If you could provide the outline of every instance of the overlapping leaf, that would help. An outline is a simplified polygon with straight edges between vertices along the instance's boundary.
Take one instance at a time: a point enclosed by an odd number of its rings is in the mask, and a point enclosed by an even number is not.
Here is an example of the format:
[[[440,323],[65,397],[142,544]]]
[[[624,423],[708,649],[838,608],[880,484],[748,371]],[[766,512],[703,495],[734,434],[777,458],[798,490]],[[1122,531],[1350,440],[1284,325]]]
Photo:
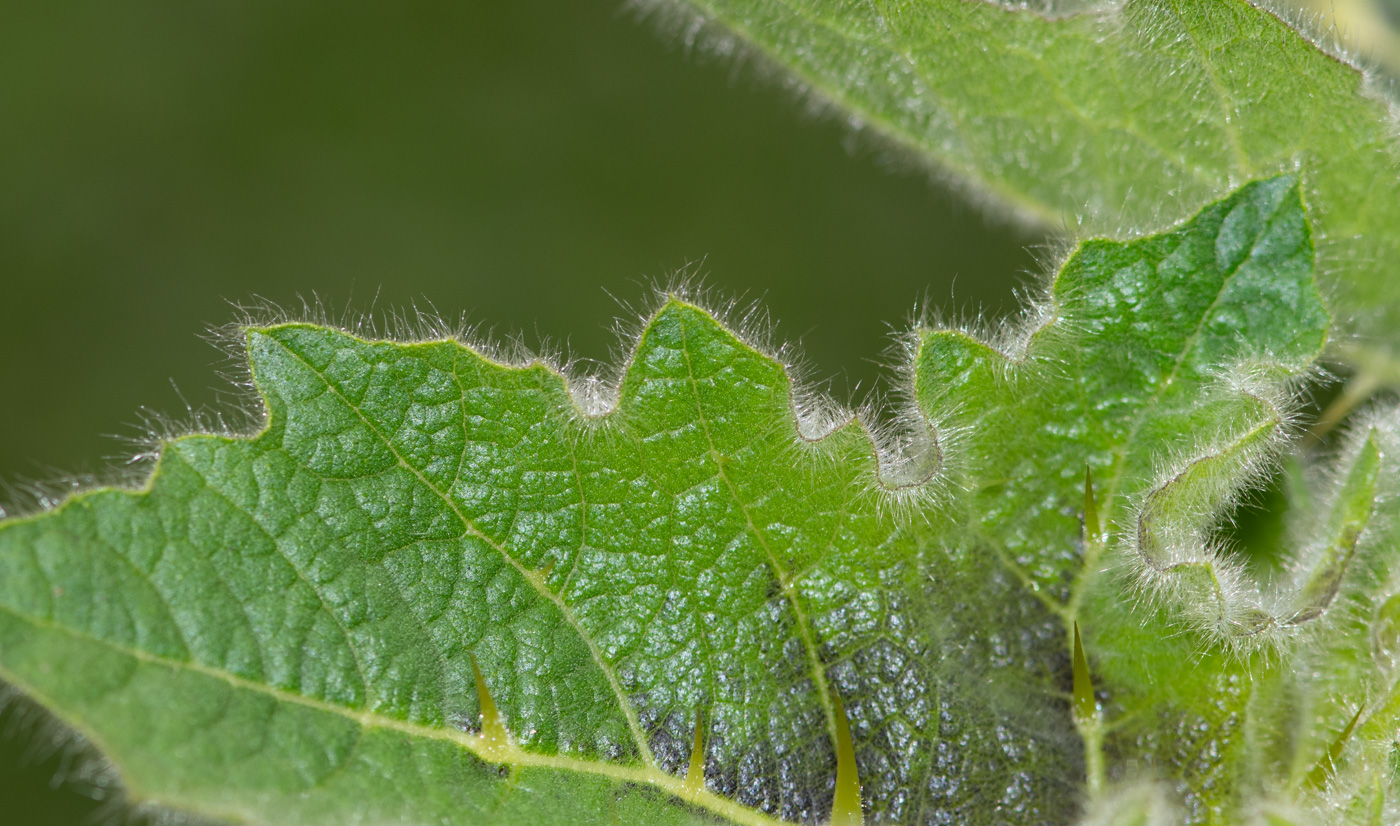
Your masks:
[[[1207,503],[1207,512],[1175,505],[1162,515],[1159,529],[1180,537],[1218,514],[1278,451],[1287,436],[1289,381],[1306,369],[1325,343],[1327,320],[1312,277],[1313,250],[1298,190],[1287,177],[1252,185],[1206,210],[1178,231],[1127,245],[1093,241],[1083,245],[1056,278],[1050,302],[1024,336],[995,347],[957,332],[924,333],[917,360],[917,393],[929,409],[947,409],[951,428],[966,431],[968,518],[974,528],[1068,624],[1082,621],[1096,666],[1110,674],[1109,696],[1118,701],[1142,687],[1123,680],[1119,661],[1143,662],[1165,636],[1179,639],[1170,657],[1153,660],[1146,680],[1165,681],[1184,662],[1199,661],[1202,642],[1182,632],[1182,612],[1212,607],[1205,595],[1193,593],[1163,609],[1158,621],[1146,623],[1137,573],[1149,566],[1130,549],[1150,494],[1202,456],[1214,456],[1244,439],[1248,457],[1189,490]],[[1224,812],[1240,798],[1232,776],[1251,744],[1225,730],[1214,730],[1161,760],[1157,771],[1172,775],[1210,773],[1212,799],[1196,815]],[[1159,693],[1132,709],[1149,717],[1142,730],[1159,739],[1174,731],[1182,716],[1216,709],[1216,695],[1204,690],[1177,706]],[[1101,524],[1086,527],[1108,538],[1085,543],[1083,491],[1086,470],[1091,468]],[[1184,683],[1202,688],[1231,670],[1223,656]],[[1144,745],[1118,753],[1110,740],[1110,764],[1121,767],[1154,754]],[[1126,712],[1114,706],[1109,724],[1120,727]],[[1110,609],[1085,599],[1099,588]]]
[[[1400,797],[1391,773],[1396,702],[1392,598],[1400,589],[1394,561],[1399,412],[1390,407],[1363,414],[1335,456],[1285,463],[1292,525],[1281,547],[1270,549],[1282,557],[1286,568],[1267,577],[1200,545],[1191,580],[1174,585],[1167,601],[1144,600],[1127,575],[1099,577],[1079,613],[1093,630],[1099,677],[1110,688],[1106,712],[1112,726],[1104,743],[1111,763],[1159,767],[1155,773],[1185,782],[1184,812],[1189,822],[1306,824],[1385,823],[1400,813]],[[1209,508],[1173,515],[1189,531],[1204,517],[1219,517],[1234,501],[1232,469],[1213,479],[1208,474],[1185,472],[1164,478]],[[1267,454],[1268,449],[1239,439],[1206,446],[1181,463],[1185,469],[1207,468],[1238,453]],[[1223,603],[1248,605],[1250,621],[1224,630],[1201,625],[1200,614],[1217,611]],[[1142,813],[1160,817],[1176,808],[1148,795]],[[1131,560],[1136,554],[1126,536],[1121,551]]]
[[[1324,343],[1328,321],[1314,284],[1312,236],[1297,182],[1288,176],[1252,184],[1169,233],[1130,242],[1086,241],[1068,259],[1027,328],[992,345],[958,331],[920,330],[911,339],[912,410],[882,449],[858,420],[799,418],[786,370],[689,302],[672,298],[647,323],[607,413],[577,402],[564,378],[542,363],[506,367],[455,341],[374,342],[308,324],[248,328],[252,375],[269,411],[266,428],[252,439],[194,435],[169,442],[146,490],[93,490],[51,511],[0,525],[0,670],[91,738],[115,761],[137,800],[250,822],[817,822],[831,815],[842,727],[849,720],[867,819],[883,822],[1066,822],[1078,807],[1084,753],[1067,706],[1070,623],[1085,622],[1092,658],[1114,705],[1139,721],[1106,744],[1111,757],[1160,756],[1165,727],[1219,704],[1215,680],[1239,676],[1216,657],[1193,689],[1165,697],[1118,663],[1155,627],[1102,571],[1118,545],[1082,542],[1083,474],[1092,467],[1107,534],[1124,536],[1167,468],[1260,427],[1283,434],[1287,382],[1305,371]],[[1250,755],[1233,744],[1213,757],[1192,789],[1205,814],[1226,811],[1249,791],[1233,780]],[[1113,611],[1128,611],[1127,638],[1104,632]],[[1146,664],[1175,651],[1166,643],[1143,650]],[[1169,624],[1181,606],[1151,603]],[[1162,727],[1140,715],[1158,708]]]
[[[643,9],[681,10],[675,29],[691,41],[707,26],[738,40],[786,70],[803,86],[850,117],[908,146],[985,199],[1053,224],[1084,217],[1094,226],[1135,228],[1181,218],[1249,178],[1298,170],[1333,279],[1326,285],[1341,317],[1374,339],[1393,342],[1400,305],[1400,174],[1395,105],[1371,88],[1362,72],[1327,53],[1271,13],[1246,0],[1142,0],[1068,4],[1086,11],[1048,16],[1021,4],[962,0],[638,0]]]

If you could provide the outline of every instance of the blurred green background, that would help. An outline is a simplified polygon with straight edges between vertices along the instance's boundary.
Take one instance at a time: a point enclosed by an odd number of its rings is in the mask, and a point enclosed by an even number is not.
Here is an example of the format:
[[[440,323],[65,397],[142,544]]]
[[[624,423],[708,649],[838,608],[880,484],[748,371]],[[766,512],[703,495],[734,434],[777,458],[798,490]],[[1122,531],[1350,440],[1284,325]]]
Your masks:
[[[619,300],[646,304],[650,284],[688,266],[722,295],[759,299],[840,398],[858,397],[877,384],[890,326],[900,327],[917,301],[966,312],[1007,313],[1044,237],[988,222],[918,170],[829,120],[811,119],[795,96],[747,67],[693,53],[622,10],[621,0],[355,3],[300,0],[68,2],[9,3],[0,30],[0,490],[0,501],[19,502],[27,485],[116,468],[144,431],[142,409],[188,421],[189,410],[226,408],[229,389],[216,373],[224,358],[199,335],[237,317],[230,304],[259,296],[296,310],[302,296],[358,311],[429,307],[537,343],[546,336],[586,359],[607,359]],[[29,704],[0,711],[0,820],[9,825],[120,822],[135,818],[99,799],[111,793],[72,772],[72,756]],[[1400,0],[1327,0],[1328,9],[1353,15],[1352,33],[1375,35],[1381,7],[1400,8]],[[1400,66],[1400,40],[1386,33],[1369,46],[1384,65]]]
[[[876,382],[891,323],[900,327],[924,294],[940,306],[1006,312],[1042,238],[995,226],[916,170],[851,137],[838,122],[808,118],[795,96],[746,68],[692,54],[621,8],[620,0],[476,2],[65,2],[8,4],[0,32],[0,481],[12,488],[111,468],[133,449],[113,436],[140,436],[142,408],[188,420],[187,407],[219,409],[221,354],[199,337],[257,294],[292,309],[314,294],[334,308],[429,308],[535,341],[547,336],[584,358],[607,359],[619,300],[645,304],[651,284],[692,263],[721,295],[762,299],[784,339],[796,339],[838,396],[864,393]],[[22,708],[0,714],[0,820],[8,824],[111,822],[125,816],[99,809],[90,783],[51,783],[65,774],[65,752],[43,755],[54,738],[33,733],[33,715]]]
[[[0,501],[20,501],[26,484],[116,468],[133,448],[113,436],[140,437],[143,409],[188,421],[188,410],[226,407],[228,388],[216,373],[224,358],[199,335],[237,317],[230,304],[261,296],[295,310],[302,296],[361,311],[432,307],[534,343],[547,336],[587,360],[607,358],[619,300],[645,304],[650,285],[689,265],[722,295],[759,299],[840,398],[858,397],[877,383],[888,335],[925,296],[939,307],[999,315],[1015,308],[1011,290],[1033,269],[1038,235],[994,225],[898,157],[851,136],[838,122],[808,118],[795,96],[746,67],[692,53],[622,10],[621,0],[355,3],[298,0],[74,2],[8,3],[0,30],[0,490]],[[20,702],[0,713],[0,820],[7,824],[71,824],[132,819],[99,799],[107,792],[71,772],[72,758],[32,707]],[[1327,0],[1328,9],[1353,11],[1352,33],[1375,33],[1380,6],[1370,0]],[[1400,39],[1370,45],[1385,65],[1400,66]]]

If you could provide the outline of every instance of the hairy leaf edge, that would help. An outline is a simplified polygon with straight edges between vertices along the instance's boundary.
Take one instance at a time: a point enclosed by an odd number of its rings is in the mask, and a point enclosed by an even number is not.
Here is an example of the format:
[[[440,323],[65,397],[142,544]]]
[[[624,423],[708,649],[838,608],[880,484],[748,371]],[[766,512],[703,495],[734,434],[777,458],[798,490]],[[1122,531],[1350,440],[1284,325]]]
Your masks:
[[[851,411],[802,380],[802,366],[787,347],[770,347],[770,330],[752,306],[734,320],[735,302],[717,310],[706,293],[678,280],[656,291],[654,310],[641,318],[622,359],[608,374],[578,374],[568,361],[525,351],[517,344],[473,340],[468,330],[450,328],[440,319],[419,312],[414,318],[390,316],[395,333],[385,336],[364,331],[365,319],[357,324],[330,324],[324,308],[305,306],[301,320],[272,305],[244,311],[246,318],[211,335],[237,362],[234,384],[247,393],[242,406],[234,408],[251,423],[245,431],[222,426],[151,433],[148,448],[132,460],[150,462],[144,479],[133,483],[74,483],[58,502],[39,500],[39,508],[0,519],[0,529],[45,517],[95,494],[116,491],[132,495],[149,493],[161,473],[165,447],[186,439],[252,440],[273,428],[271,413],[249,359],[250,337],[284,327],[309,326],[333,329],[361,343],[426,344],[451,343],[498,367],[512,371],[545,370],[563,384],[569,400],[568,420],[586,431],[625,424],[617,416],[621,385],[652,322],[670,308],[692,309],[705,315],[739,344],[780,366],[787,381],[794,446],[809,459],[820,462],[827,439],[850,428],[858,428],[870,447],[874,467],[866,492],[907,519],[923,507],[938,504],[944,478],[944,449],[936,421],[922,414],[909,391],[899,394],[911,402],[900,407],[894,420],[882,421],[874,404]],[[787,822],[694,785],[651,764],[638,766],[534,753],[485,735],[423,725],[371,712],[363,712],[260,684],[208,666],[175,661],[106,641],[92,640],[143,663],[192,672],[277,699],[354,720],[364,727],[392,730],[409,736],[454,743],[486,762],[517,767],[558,769],[602,776],[618,782],[648,786],[685,803],[747,826],[776,826]],[[46,697],[0,665],[0,676],[97,749],[100,760],[115,766],[128,801],[138,807],[154,805],[206,818],[211,812],[195,803],[145,796],[123,773],[96,732],[74,722]],[[50,629],[72,636],[84,636],[73,629],[54,626]],[[18,618],[32,626],[50,625],[24,615]],[[222,816],[239,818],[237,811]]]
[[[1093,231],[1107,239],[1121,241],[1159,233],[1246,182],[1234,179],[1199,203],[1186,204],[1139,225],[1101,224],[1105,216],[1069,215],[1000,184],[920,143],[877,114],[843,99],[840,91],[787,63],[749,31],[696,10],[684,0],[625,0],[625,6],[640,20],[649,22],[663,39],[680,42],[687,56],[698,51],[733,64],[732,76],[746,65],[760,83],[772,83],[795,97],[810,118],[833,118],[852,136],[846,146],[852,151],[862,138],[897,165],[921,171],[974,204],[983,215],[1024,229],[1077,227],[1082,232],[1091,221]],[[1400,82],[1390,79],[1366,56],[1347,49],[1322,16],[1285,6],[1280,0],[1223,0],[1246,5],[1272,17],[1317,52],[1353,73],[1358,94],[1384,107],[1389,117],[1389,142],[1393,151],[1400,153]],[[1105,32],[1119,25],[1125,0],[1104,0],[1064,12],[1041,9],[1029,4],[991,0],[961,0],[991,6],[1008,15],[1029,15],[1051,22],[1094,17]],[[1273,168],[1255,170],[1254,179],[1302,171],[1296,162]]]

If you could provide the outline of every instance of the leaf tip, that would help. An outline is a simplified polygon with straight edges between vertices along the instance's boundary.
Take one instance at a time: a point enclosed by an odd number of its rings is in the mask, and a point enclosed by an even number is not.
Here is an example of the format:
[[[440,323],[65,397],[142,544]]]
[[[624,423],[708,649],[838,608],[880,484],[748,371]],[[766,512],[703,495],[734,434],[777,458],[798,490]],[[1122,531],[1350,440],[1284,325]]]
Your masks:
[[[697,707],[696,714],[694,736],[688,769],[683,782],[683,788],[686,793],[694,795],[705,790],[705,716],[702,708]]]
[[[474,653],[471,658],[480,710],[481,729],[479,735],[483,740],[488,752],[493,753],[509,745],[509,735],[502,717],[490,693]]]
[[[1073,702],[1074,714],[1079,721],[1089,721],[1095,719],[1097,710],[1091,676],[1083,648],[1078,621],[1073,623]]]
[[[1359,720],[1365,706],[1358,708],[1354,715],[1335,739],[1328,747],[1312,770],[1308,774],[1305,781],[1307,785],[1315,789],[1320,789],[1324,787],[1336,772],[1336,765]]]
[[[837,729],[837,773],[830,826],[863,826],[863,812],[854,745],[845,709],[838,698],[833,697],[834,710]]]

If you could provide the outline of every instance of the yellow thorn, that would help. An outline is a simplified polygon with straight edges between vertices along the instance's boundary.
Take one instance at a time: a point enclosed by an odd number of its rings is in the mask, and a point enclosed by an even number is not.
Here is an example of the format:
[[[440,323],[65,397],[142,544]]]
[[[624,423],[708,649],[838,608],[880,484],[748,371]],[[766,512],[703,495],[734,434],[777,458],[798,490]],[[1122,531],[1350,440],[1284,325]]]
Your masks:
[[[1090,467],[1086,463],[1085,476],[1084,528],[1086,541],[1097,541],[1099,537],[1099,524],[1096,504],[1093,492],[1092,476]]]
[[[547,580],[553,569],[555,564],[553,559],[547,561],[538,571],[538,576],[541,581]]]
[[[833,697],[837,735],[836,751],[837,761],[836,781],[830,826],[863,826],[863,813],[854,746],[846,714],[839,698]]]
[[[1307,784],[1316,789],[1322,789],[1335,773],[1337,760],[1341,757],[1342,752],[1362,713],[1364,707],[1360,707],[1355,714],[1322,756],[1316,766],[1311,770],[1306,779]]]
[[[704,715],[703,710],[697,707],[694,737],[689,766],[683,784],[683,788],[687,793],[695,794],[705,790],[704,766],[705,760]]]
[[[1074,643],[1072,669],[1073,673],[1073,705],[1075,716],[1080,720],[1085,722],[1095,719],[1097,710],[1090,673],[1082,645],[1078,623],[1075,621],[1073,626],[1074,636]]]
[[[504,749],[509,743],[509,735],[503,720],[490,694],[475,656],[471,654],[471,661],[474,672],[480,710],[481,726],[480,735],[484,741],[488,752]]]

